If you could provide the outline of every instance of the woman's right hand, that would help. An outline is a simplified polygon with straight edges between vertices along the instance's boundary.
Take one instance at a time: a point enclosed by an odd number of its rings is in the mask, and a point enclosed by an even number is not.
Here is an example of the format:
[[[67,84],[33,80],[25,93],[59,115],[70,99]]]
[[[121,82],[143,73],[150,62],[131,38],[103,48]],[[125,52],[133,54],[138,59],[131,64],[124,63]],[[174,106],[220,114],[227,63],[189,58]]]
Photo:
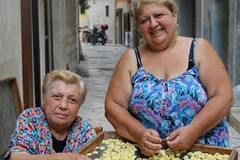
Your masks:
[[[86,156],[82,154],[70,153],[56,153],[58,154],[62,154],[62,158],[65,160],[92,160]]]
[[[84,155],[78,154],[77,159],[78,160],[91,160],[91,159]]]
[[[91,159],[84,155],[75,153],[63,153],[47,154],[38,154],[32,155],[25,152],[12,152],[10,156],[10,160],[27,160],[25,159],[32,160],[91,160]]]
[[[157,131],[153,129],[144,129],[140,135],[140,141],[138,143],[142,153],[143,154],[147,156],[151,156],[155,154],[158,154],[160,149],[162,148],[162,140],[159,135]]]

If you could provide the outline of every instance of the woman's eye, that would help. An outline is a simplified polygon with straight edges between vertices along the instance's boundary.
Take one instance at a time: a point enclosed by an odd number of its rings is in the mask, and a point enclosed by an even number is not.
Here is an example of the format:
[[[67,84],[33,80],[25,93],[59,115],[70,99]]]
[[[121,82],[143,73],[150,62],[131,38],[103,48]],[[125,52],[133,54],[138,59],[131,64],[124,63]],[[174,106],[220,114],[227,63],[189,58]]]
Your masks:
[[[140,20],[140,24],[143,24],[148,22],[148,19],[142,19],[144,20]]]
[[[76,104],[77,102],[78,101],[74,98],[70,98],[69,101],[71,104]]]
[[[160,14],[157,14],[153,17],[157,18],[161,18],[164,14],[162,13],[158,13]]]
[[[52,97],[56,100],[60,100],[61,98],[61,96],[59,95],[53,95]]]

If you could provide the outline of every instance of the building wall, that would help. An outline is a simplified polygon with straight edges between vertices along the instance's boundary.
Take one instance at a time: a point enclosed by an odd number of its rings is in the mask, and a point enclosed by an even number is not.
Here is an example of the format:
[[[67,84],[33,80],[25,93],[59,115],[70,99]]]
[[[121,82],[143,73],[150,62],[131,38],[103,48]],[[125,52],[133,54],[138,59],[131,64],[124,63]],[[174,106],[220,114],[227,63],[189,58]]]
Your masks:
[[[196,34],[198,37],[202,37],[209,40],[218,53],[220,57],[224,63],[230,76],[233,86],[240,85],[240,31],[240,20],[239,22],[240,16],[240,10],[239,12],[240,5],[239,1],[234,0],[228,1],[230,0],[212,0],[208,1],[202,0],[196,0]]]
[[[175,0],[177,5],[178,5],[179,9],[178,22],[177,21],[179,28],[179,35],[186,36],[193,36],[193,26],[192,21],[193,23],[193,16],[195,16],[191,13],[193,12],[192,10],[193,0],[184,0],[184,2],[180,0]]]
[[[108,37],[108,42],[111,43],[115,44],[115,4],[114,0],[88,0],[88,4],[91,6],[87,11],[86,15],[88,15],[88,25],[89,29],[92,28],[93,25],[106,24],[109,26],[108,30],[106,30],[106,33]],[[107,18],[106,13],[106,6],[109,6],[109,15]],[[84,26],[86,26],[86,20],[83,25]],[[81,21],[80,22],[80,26],[82,26]]]
[[[123,45],[128,46],[132,47],[132,33],[130,28],[132,27],[132,22],[130,19],[132,18],[131,5],[128,0],[117,0],[116,5],[116,10],[117,14],[116,21],[116,37],[115,37],[117,45],[118,44],[125,44]]]
[[[79,26],[83,28],[88,28],[89,24],[89,20],[88,17],[89,17],[87,13],[83,14],[80,14],[79,19]],[[80,13],[80,10],[79,11]]]
[[[207,39],[213,46],[222,60],[226,67],[227,67],[228,52],[227,53],[228,47],[228,25],[229,27],[228,21],[229,15],[224,13],[228,13],[228,0],[212,0],[208,1],[197,1],[196,4],[196,8],[198,9],[196,13],[197,16],[196,21],[196,28],[197,36],[200,37]],[[226,10],[223,13],[222,10]]]
[[[38,0],[38,4],[39,8],[38,10],[39,14],[38,12],[39,18],[39,42],[40,50],[39,48],[40,52],[40,66],[42,66],[41,69],[41,78],[40,76],[41,86],[42,86],[43,79],[45,74],[46,74],[45,65],[46,65],[45,62],[46,55],[45,54],[45,45],[46,47],[45,40],[45,28],[44,11],[44,0]]]
[[[209,33],[210,24],[208,23],[209,21],[209,17],[208,6],[210,5],[209,2],[209,1],[200,0],[196,0],[196,7],[197,5],[196,10],[196,35],[199,36],[203,37],[208,40],[210,39],[209,36],[210,36]]]
[[[11,77],[16,77],[20,92],[21,96],[23,92],[22,81],[22,57],[21,36],[21,14],[20,5],[21,1],[17,0],[1,0],[0,3],[0,74],[0,80],[2,80]]]
[[[53,57],[54,69],[67,69],[74,70],[77,65],[78,43],[77,38],[78,40],[78,18],[76,13],[78,12],[78,8],[75,0],[74,1],[64,0],[58,1],[60,0],[52,0],[52,15],[53,47]]]
[[[131,11],[131,5],[127,5],[130,4],[127,0],[120,0],[122,1],[118,1],[118,3],[116,5],[116,10],[118,8],[122,8],[123,9],[123,13],[129,12],[130,9]]]
[[[227,68],[228,48],[228,29],[229,25],[228,22],[229,15],[224,13],[228,13],[229,13],[229,9],[228,4],[229,4],[229,0],[211,0],[208,9],[209,14],[210,34],[210,41],[215,48],[218,54]]]
[[[22,56],[21,25],[21,12],[20,7],[21,1],[17,0],[11,0],[13,1],[5,0],[1,0],[0,3],[0,81],[11,77],[15,77],[17,81],[18,86],[20,93],[21,102],[23,102],[22,98],[23,92],[23,88],[22,81],[23,83],[22,66]],[[7,148],[9,138],[14,129],[16,117],[14,109],[18,109],[16,104],[16,108],[12,108],[13,103],[9,90],[5,89],[1,85],[2,92],[1,90],[0,119],[1,123],[0,132],[1,137],[0,140],[0,154],[4,153]],[[7,95],[1,95],[5,93]],[[6,100],[3,98],[7,98]],[[7,108],[7,110],[4,109]]]
[[[232,12],[229,12],[229,32],[228,40],[229,38],[228,55],[228,70],[230,74],[232,81],[233,86],[235,86],[240,85],[240,1],[238,0],[229,0],[229,10]]]
[[[21,25],[21,1],[17,0],[0,0],[0,49],[0,80],[5,79],[9,77],[16,77],[18,84],[22,101],[23,103],[23,85],[22,54],[22,48]],[[78,66],[78,10],[78,0],[71,1],[65,0],[52,0],[52,12],[53,46],[53,60],[54,69],[68,69],[76,71]],[[45,74],[45,33],[44,26],[45,28],[44,9],[44,0],[39,0],[38,3],[39,11],[38,9],[39,19],[39,43],[41,71],[41,77],[37,77],[42,80]]]

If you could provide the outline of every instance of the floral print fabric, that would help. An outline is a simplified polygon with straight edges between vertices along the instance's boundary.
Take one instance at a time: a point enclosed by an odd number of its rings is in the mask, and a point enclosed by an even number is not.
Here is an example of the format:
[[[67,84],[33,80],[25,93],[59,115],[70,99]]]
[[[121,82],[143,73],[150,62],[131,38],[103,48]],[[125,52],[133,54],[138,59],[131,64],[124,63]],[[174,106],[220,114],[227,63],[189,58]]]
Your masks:
[[[26,152],[30,154],[50,154],[55,153],[53,146],[52,136],[49,130],[48,123],[44,112],[40,106],[35,108],[31,108],[27,109],[21,113],[17,120],[16,128],[10,139],[9,149],[5,157],[6,157],[12,152]],[[81,118],[77,117],[71,127],[67,138],[66,145],[63,152],[68,152],[77,153],[84,144],[96,136],[95,130],[91,125]]]
[[[208,98],[206,93],[199,79],[198,70],[197,66],[193,66],[192,68],[180,75],[175,77],[168,80],[159,79],[147,71],[140,65],[138,70],[133,77],[132,80],[133,91],[131,96],[129,110],[132,115],[136,118],[143,124],[145,128],[151,128],[157,130],[161,138],[165,138],[172,132],[178,128],[188,125],[193,119],[201,110],[207,102]],[[200,137],[197,141],[197,143],[217,146],[222,146],[226,147],[229,146],[229,140],[227,124],[224,118],[217,126]]]

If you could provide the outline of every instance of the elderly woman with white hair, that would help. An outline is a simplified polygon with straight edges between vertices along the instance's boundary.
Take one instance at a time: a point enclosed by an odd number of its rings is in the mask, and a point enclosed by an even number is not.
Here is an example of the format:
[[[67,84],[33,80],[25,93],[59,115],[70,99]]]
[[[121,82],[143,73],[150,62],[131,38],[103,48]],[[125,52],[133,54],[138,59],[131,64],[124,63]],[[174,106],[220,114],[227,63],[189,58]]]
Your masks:
[[[29,108],[23,111],[18,118],[17,121],[15,130],[10,139],[9,148],[5,157],[5,159],[20,160],[35,160],[39,159],[44,160],[56,160],[60,159],[69,160],[84,160],[90,159],[85,156],[78,153],[82,146],[95,137],[96,133],[93,127],[85,120],[78,116],[78,112],[85,99],[87,92],[85,84],[80,76],[70,71],[64,70],[55,70],[46,74],[43,82],[42,91],[43,95],[42,102],[42,107]]]

